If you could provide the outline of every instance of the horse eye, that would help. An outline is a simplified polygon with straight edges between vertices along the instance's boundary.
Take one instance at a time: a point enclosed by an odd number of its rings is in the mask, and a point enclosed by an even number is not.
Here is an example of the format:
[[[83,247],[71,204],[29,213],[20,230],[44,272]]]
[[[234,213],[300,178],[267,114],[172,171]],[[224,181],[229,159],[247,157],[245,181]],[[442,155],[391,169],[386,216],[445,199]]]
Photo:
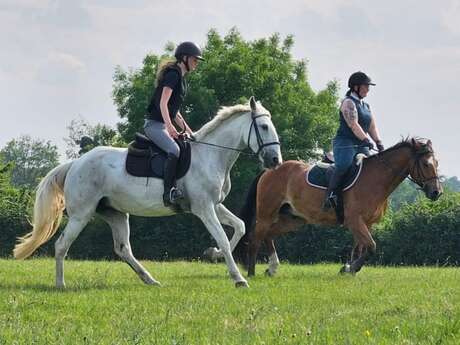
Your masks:
[[[262,124],[261,127],[263,130],[267,131],[268,129],[268,125],[266,124]]]

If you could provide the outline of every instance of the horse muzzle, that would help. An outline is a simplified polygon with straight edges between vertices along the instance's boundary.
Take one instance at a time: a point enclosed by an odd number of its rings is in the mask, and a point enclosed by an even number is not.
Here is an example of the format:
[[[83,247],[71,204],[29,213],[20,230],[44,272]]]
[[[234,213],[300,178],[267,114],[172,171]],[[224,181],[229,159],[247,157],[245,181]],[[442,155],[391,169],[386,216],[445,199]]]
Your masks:
[[[434,201],[438,200],[443,193],[442,187],[440,185],[438,189],[438,187],[432,188],[425,188],[424,190],[426,197],[433,201]]]
[[[278,166],[282,163],[282,158],[280,154],[277,153],[279,152],[271,152],[267,154],[264,154],[263,157],[263,164],[265,168],[272,169],[277,167]]]

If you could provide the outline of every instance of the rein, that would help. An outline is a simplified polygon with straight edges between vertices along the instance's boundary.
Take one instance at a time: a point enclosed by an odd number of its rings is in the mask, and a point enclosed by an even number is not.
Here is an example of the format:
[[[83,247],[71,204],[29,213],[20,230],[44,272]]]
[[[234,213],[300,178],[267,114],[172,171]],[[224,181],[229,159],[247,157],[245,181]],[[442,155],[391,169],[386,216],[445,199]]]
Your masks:
[[[269,117],[269,115],[267,114],[255,115],[251,113],[252,120],[248,136],[248,141],[247,148],[243,149],[241,149],[220,145],[201,141],[191,138],[190,141],[196,143],[210,146],[223,149],[235,151],[245,155],[252,156],[257,156],[263,148],[272,145],[280,145],[280,142],[274,142],[264,143],[262,138],[260,134],[259,127],[257,124],[256,119],[260,117],[265,116]],[[250,145],[250,140],[252,128],[254,128],[258,145],[258,149],[257,152],[247,152],[247,149],[251,150]]]

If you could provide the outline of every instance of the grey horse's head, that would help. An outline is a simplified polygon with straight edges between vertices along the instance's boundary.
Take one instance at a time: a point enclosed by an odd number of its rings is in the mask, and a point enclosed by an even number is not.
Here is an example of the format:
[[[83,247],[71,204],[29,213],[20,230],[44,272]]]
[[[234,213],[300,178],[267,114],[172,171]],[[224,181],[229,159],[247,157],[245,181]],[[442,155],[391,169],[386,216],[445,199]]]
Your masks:
[[[252,151],[258,155],[265,168],[274,168],[282,163],[282,157],[280,147],[279,138],[275,127],[272,122],[270,112],[265,109],[260,103],[256,101],[254,97],[251,97],[249,102],[251,110],[251,123],[247,138],[247,144]]]

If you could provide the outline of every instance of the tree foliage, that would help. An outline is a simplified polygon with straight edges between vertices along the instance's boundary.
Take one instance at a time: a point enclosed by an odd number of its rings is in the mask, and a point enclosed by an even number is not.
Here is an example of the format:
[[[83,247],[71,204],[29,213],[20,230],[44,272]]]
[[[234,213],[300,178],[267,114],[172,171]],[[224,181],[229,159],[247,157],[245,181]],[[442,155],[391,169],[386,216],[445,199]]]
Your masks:
[[[0,156],[3,163],[11,163],[13,166],[11,178],[12,183],[16,186],[21,186],[29,188],[34,188],[38,183],[41,177],[45,176],[48,171],[58,165],[59,157],[57,147],[49,141],[39,139],[35,139],[25,134],[17,139],[13,139],[6,144],[4,148],[0,152]]]
[[[107,125],[101,124],[91,125],[85,120],[81,118],[77,119],[73,119],[67,127],[69,132],[68,137],[64,138],[67,146],[66,153],[67,158],[74,159],[89,151],[97,146],[110,146],[123,147],[125,144],[116,130]]]

